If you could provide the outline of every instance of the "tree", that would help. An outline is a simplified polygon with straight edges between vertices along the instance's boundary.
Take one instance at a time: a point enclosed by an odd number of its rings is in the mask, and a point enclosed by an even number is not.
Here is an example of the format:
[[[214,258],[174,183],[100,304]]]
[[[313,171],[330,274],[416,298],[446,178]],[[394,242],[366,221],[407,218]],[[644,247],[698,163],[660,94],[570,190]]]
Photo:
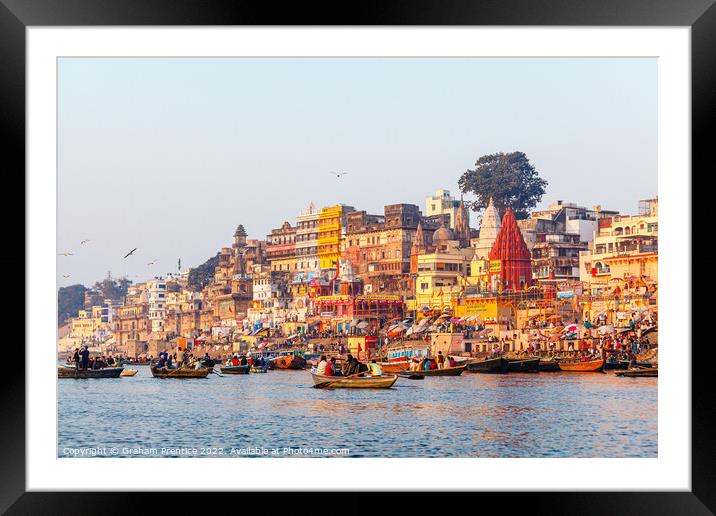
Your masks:
[[[85,291],[87,290],[85,286],[80,284],[76,284],[65,287],[60,287],[58,294],[58,325],[61,326],[68,318],[77,316],[79,310],[83,308]]]
[[[218,262],[218,254],[208,259],[207,261],[195,268],[190,268],[188,276],[188,287],[195,291],[200,291],[212,281],[215,273],[215,269]]]
[[[486,208],[491,197],[500,214],[503,215],[507,208],[511,208],[517,219],[526,219],[529,215],[529,210],[535,207],[545,192],[547,181],[541,178],[524,153],[517,151],[510,153],[499,153],[480,157],[475,164],[475,169],[466,171],[459,179],[458,183],[462,192],[474,194],[477,198],[471,205],[473,210],[477,211]]]
[[[103,299],[120,300],[126,296],[128,289],[128,287],[132,282],[126,278],[120,278],[119,280],[113,279],[109,274],[104,280],[96,282],[92,289],[97,292],[98,292]]]

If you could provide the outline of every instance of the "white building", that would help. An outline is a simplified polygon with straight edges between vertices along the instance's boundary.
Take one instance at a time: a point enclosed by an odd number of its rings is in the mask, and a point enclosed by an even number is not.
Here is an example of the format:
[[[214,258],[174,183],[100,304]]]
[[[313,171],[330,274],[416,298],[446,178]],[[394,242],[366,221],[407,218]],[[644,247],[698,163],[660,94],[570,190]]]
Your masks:
[[[471,245],[475,250],[475,257],[481,259],[487,259],[490,251],[496,239],[501,226],[501,220],[498,212],[493,202],[491,197],[482,217],[478,238],[471,239]]]
[[[430,216],[446,214],[450,214],[450,228],[454,229],[457,215],[460,205],[460,201],[455,199],[450,193],[450,191],[445,189],[439,189],[441,190],[436,190],[435,195],[426,197],[426,216]]]
[[[297,228],[295,237],[296,269],[297,270],[296,279],[306,281],[310,280],[313,276],[320,274],[320,261],[318,255],[318,221],[321,210],[317,209],[315,205],[311,203],[308,208],[300,212],[296,218],[297,224]]]
[[[164,320],[166,313],[166,282],[161,276],[147,282],[147,289],[149,309],[148,319],[149,317],[152,332],[164,332]]]

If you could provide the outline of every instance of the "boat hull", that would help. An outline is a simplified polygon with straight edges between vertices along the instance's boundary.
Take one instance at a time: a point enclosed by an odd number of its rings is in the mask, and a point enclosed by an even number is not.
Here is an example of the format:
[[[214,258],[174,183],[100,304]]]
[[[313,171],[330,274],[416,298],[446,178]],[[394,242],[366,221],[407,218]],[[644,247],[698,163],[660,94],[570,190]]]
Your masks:
[[[382,362],[379,364],[384,373],[388,373],[395,374],[407,371],[409,368],[409,362],[405,361],[397,361],[393,362]]]
[[[582,361],[576,360],[563,360],[558,362],[561,371],[568,372],[602,372],[603,370],[605,361],[603,360]]]
[[[304,357],[293,355],[287,355],[274,358],[268,361],[268,365],[270,369],[283,369],[300,370],[306,368],[307,363]]]
[[[440,369],[422,370],[412,371],[411,373],[427,376],[458,376],[462,374],[465,370],[468,364],[460,366],[455,367]]]
[[[382,375],[378,377],[368,376],[361,377],[345,378],[334,376],[327,376],[311,373],[314,385],[329,389],[336,388],[369,389],[386,389],[391,387],[397,381],[398,375]]]
[[[191,369],[187,368],[173,369],[169,369],[165,367],[158,368],[151,366],[152,375],[157,378],[179,378],[183,379],[198,378],[206,378],[211,370],[208,369]]]
[[[125,369],[121,372],[120,376],[123,377],[131,377],[136,375],[138,371],[139,370],[133,369]]]
[[[58,366],[58,378],[119,378],[124,368],[120,367],[97,369],[79,370],[73,367]]]
[[[249,365],[241,365],[237,366],[224,366],[220,367],[221,372],[225,374],[249,374],[251,366]]]
[[[495,358],[491,359],[469,362],[466,367],[467,371],[472,373],[495,374],[502,374],[507,373],[508,361],[502,358]]]
[[[616,373],[617,376],[628,377],[658,377],[658,368],[647,368],[643,369],[633,369],[622,371]]]
[[[538,370],[541,372],[557,372],[561,370],[557,361],[552,359],[548,360],[541,359],[539,363]]]
[[[536,359],[518,360],[508,360],[508,364],[507,368],[508,372],[538,372],[539,368],[540,358],[534,358]]]

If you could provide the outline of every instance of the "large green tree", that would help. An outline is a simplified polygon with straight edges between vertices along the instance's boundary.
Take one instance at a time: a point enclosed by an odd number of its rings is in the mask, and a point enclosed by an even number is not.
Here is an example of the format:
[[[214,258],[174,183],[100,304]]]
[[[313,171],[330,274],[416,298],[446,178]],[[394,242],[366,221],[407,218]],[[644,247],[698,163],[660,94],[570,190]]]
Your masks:
[[[60,287],[58,293],[58,325],[61,326],[65,321],[71,317],[76,317],[79,310],[83,308],[85,291],[87,290],[85,286],[80,284],[76,284],[65,287]]]
[[[508,207],[512,209],[518,219],[527,218],[531,209],[535,207],[545,192],[547,181],[539,177],[538,172],[523,152],[516,151],[509,153],[499,153],[480,157],[477,161],[473,170],[468,169],[459,179],[458,183],[462,192],[476,195],[476,200],[471,203],[472,208],[477,211],[485,208],[491,197],[501,216]]]

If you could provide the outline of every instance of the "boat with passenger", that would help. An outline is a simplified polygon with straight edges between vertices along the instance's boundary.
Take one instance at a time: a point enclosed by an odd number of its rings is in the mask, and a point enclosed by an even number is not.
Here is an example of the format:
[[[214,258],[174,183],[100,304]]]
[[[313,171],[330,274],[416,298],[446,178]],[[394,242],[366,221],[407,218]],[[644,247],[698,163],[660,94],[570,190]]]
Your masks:
[[[398,376],[394,374],[384,374],[377,376],[368,375],[347,377],[339,376],[326,376],[311,372],[312,379],[316,388],[325,388],[329,389],[336,388],[365,389],[386,389],[391,387],[397,380]]]
[[[58,378],[73,378],[77,379],[84,378],[119,378],[124,369],[123,367],[109,367],[98,369],[79,369],[73,366],[59,365],[58,368]]]

